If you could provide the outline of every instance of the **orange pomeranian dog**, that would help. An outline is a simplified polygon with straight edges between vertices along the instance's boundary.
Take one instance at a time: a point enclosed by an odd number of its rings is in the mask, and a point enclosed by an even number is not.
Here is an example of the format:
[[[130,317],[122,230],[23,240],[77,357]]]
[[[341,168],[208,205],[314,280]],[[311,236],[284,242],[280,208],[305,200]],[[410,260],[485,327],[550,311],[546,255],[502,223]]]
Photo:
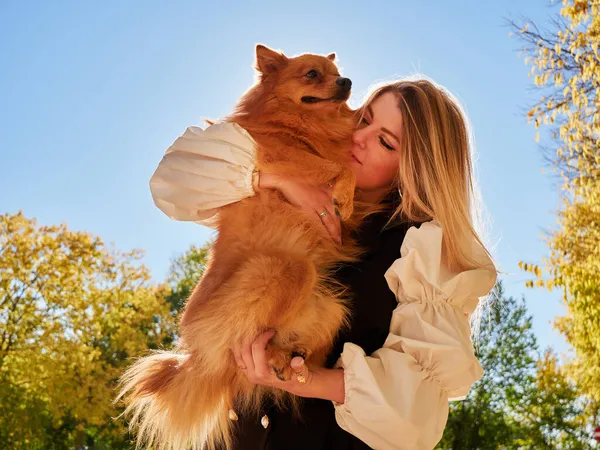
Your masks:
[[[294,404],[295,398],[283,391],[250,384],[235,363],[231,349],[236,342],[253,337],[270,328],[278,330],[267,348],[270,366],[280,379],[289,379],[292,374],[290,362],[293,355],[304,355],[308,368],[322,365],[341,326],[345,323],[347,310],[339,289],[335,289],[330,275],[337,262],[353,260],[358,251],[347,238],[343,247],[333,241],[315,217],[287,203],[277,191],[262,190],[259,194],[222,208],[219,215],[218,234],[207,269],[188,300],[180,322],[180,341],[175,352],[159,352],[139,360],[124,375],[119,396],[127,401],[126,414],[133,414],[131,426],[138,429],[138,443],[160,449],[213,449],[218,446],[231,447],[232,439],[228,409],[233,408],[240,413],[257,414],[263,398],[268,395],[281,405]],[[351,81],[340,76],[332,54],[326,57],[308,54],[290,58],[259,44],[255,53],[260,81],[243,96],[234,114],[226,120],[239,124],[256,140],[257,167],[261,171],[301,177],[314,184],[335,183],[334,193],[342,219],[348,223],[352,214],[355,178],[347,166],[356,116],[345,103],[350,94]]]

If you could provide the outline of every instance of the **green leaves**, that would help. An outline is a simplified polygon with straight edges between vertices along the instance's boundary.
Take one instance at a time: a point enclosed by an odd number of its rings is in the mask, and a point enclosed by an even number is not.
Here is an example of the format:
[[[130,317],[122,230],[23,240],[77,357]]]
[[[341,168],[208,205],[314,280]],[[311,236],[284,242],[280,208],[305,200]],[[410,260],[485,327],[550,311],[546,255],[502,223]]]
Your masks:
[[[498,284],[493,294],[494,300],[483,316],[477,356],[484,369],[484,377],[473,386],[466,400],[450,403],[450,414],[444,437],[437,448],[444,449],[527,449],[558,448],[581,449],[589,448],[589,429],[598,413],[598,404],[582,396],[579,389],[570,381],[555,355],[548,349],[540,356],[538,345],[532,330],[532,318],[527,312],[524,299],[520,300],[504,296],[501,284]]]
[[[198,247],[193,245],[183,254],[172,261],[168,278],[168,283],[171,288],[171,292],[167,299],[174,313],[181,311],[185,301],[189,296],[205,269],[207,264],[212,243],[210,242],[201,247]]]

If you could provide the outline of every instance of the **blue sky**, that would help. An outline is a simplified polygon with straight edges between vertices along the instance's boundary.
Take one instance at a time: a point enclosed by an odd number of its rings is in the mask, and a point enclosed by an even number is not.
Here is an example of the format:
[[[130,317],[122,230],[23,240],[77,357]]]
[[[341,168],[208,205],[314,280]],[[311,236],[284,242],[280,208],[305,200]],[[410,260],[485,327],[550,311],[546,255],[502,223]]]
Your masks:
[[[420,72],[451,89],[463,103],[472,122],[477,145],[479,178],[484,199],[493,221],[490,233],[508,294],[525,295],[540,344],[565,352],[567,347],[549,322],[563,311],[558,293],[524,289],[528,276],[517,268],[518,261],[539,262],[547,253],[541,233],[557,224],[553,213],[559,206],[557,182],[542,171],[544,163],[537,145],[533,126],[527,124],[523,113],[534,98],[526,64],[517,56],[518,40],[510,37],[504,19],[524,15],[542,23],[557,9],[544,0],[483,2],[474,0],[456,2],[430,1],[315,2],[243,1],[218,2],[198,1],[57,2],[4,0],[0,7],[0,212],[22,212],[44,224],[66,223],[73,229],[90,231],[122,250],[146,249],[145,261],[158,281],[166,276],[170,260],[193,243],[202,244],[212,231],[198,225],[171,221],[153,205],[147,183],[166,148],[189,126],[200,124],[203,117],[218,118],[228,114],[241,94],[253,83],[254,44],[260,42],[290,54],[336,52],[343,74],[353,80],[352,103],[357,106],[374,83]]]

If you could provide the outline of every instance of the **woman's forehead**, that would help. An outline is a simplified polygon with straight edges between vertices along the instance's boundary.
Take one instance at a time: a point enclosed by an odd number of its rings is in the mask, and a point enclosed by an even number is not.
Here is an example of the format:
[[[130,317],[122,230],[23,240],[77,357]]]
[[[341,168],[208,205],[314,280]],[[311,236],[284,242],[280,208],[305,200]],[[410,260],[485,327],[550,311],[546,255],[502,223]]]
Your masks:
[[[375,116],[375,118],[381,127],[387,128],[399,135],[402,125],[402,115],[398,106],[398,98],[393,92],[386,92],[378,97],[368,105],[369,112]]]

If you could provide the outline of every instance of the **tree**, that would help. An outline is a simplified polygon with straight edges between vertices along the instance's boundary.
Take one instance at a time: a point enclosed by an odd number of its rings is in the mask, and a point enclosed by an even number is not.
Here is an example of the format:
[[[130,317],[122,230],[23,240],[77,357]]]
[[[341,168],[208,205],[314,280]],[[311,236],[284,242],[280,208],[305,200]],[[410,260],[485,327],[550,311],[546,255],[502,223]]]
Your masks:
[[[561,288],[568,313],[554,323],[575,351],[575,358],[567,367],[569,374],[583,392],[600,403],[600,293],[600,159],[600,2],[596,0],[563,0],[560,15],[553,19],[552,30],[541,30],[531,22],[523,26],[511,23],[525,45],[526,62],[532,66],[530,74],[540,90],[541,99],[529,110],[528,116],[538,128],[544,124],[552,126],[552,144],[547,150],[547,155],[562,180],[562,208],[558,213],[558,228],[550,232],[546,239],[551,254],[544,262],[548,276],[544,279],[541,268],[534,264],[522,264],[522,268],[534,274],[538,280],[528,282],[529,286],[544,286],[549,289]]]
[[[564,371],[553,354],[549,350],[540,358],[537,342],[532,330],[532,318],[528,313],[523,299],[519,301],[504,295],[502,285],[498,283],[492,295],[493,301],[487,308],[477,341],[476,354],[484,370],[484,376],[471,389],[466,399],[460,402],[451,402],[449,419],[439,449],[540,449],[544,448],[563,449],[592,449],[590,427],[593,422],[590,406],[570,381],[564,375]]]
[[[121,253],[108,250],[100,239],[87,233],[69,231],[66,226],[41,226],[19,213],[0,215],[0,387],[0,406],[2,410],[0,421],[0,443],[3,448],[63,448],[69,444],[79,448],[95,441],[113,442],[112,449],[125,445],[123,429],[111,419],[119,413],[112,403],[116,381],[130,357],[141,355],[146,349],[158,347],[171,332],[172,320],[165,297],[168,287],[151,285],[149,271],[139,263],[140,252]],[[59,433],[64,446],[57,444],[57,436],[46,439],[47,433]]]
[[[568,379],[556,356],[551,350],[547,349],[542,357],[537,363],[534,395],[523,418],[523,425],[529,430],[527,438],[522,442],[526,448],[536,449],[541,448],[571,449],[575,450],[592,448],[593,443],[591,437],[594,416],[589,409],[593,404],[579,394],[577,387]]]
[[[534,382],[537,345],[531,326],[531,318],[528,314],[523,300],[519,302],[513,298],[504,296],[502,285],[498,284],[492,294],[493,301],[484,314],[476,347],[476,355],[484,370],[484,376],[471,389],[467,398],[460,402],[451,402],[449,419],[439,448],[448,449],[486,449],[509,448],[515,437],[526,433],[515,418],[525,410]]]
[[[180,312],[183,307],[185,302],[190,295],[194,287],[198,282],[207,266],[210,250],[213,243],[209,242],[201,247],[193,245],[183,254],[173,260],[171,264],[168,279],[171,291],[167,298],[168,301],[174,314]]]

